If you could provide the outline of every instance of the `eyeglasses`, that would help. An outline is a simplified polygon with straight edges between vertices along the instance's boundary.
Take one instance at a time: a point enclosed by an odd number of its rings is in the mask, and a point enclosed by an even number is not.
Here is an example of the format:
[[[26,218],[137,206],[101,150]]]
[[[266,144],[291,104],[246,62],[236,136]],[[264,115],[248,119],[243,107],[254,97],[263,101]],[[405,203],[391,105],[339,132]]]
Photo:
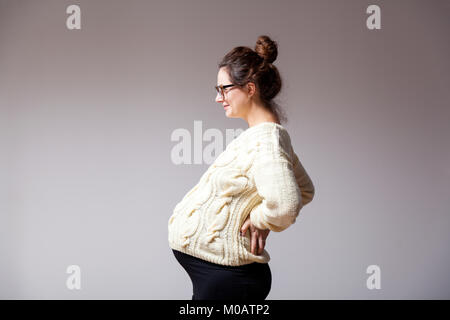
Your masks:
[[[225,93],[229,91],[230,90],[226,91],[223,89],[227,88],[232,87],[237,85],[231,84],[227,85],[223,85],[215,86],[216,91],[220,94],[221,98],[224,99],[225,97]]]

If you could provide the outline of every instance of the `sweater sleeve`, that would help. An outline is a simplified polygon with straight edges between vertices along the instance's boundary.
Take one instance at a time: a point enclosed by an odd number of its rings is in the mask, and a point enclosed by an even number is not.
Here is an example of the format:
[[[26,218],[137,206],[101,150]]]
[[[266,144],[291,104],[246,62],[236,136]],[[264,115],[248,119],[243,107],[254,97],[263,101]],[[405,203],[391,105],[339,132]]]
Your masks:
[[[294,223],[302,206],[302,192],[297,181],[296,171],[300,173],[298,165],[294,167],[292,152],[287,152],[276,140],[269,143],[265,143],[259,148],[253,164],[254,168],[254,181],[259,195],[263,200],[253,208],[250,213],[250,219],[253,225],[260,229],[269,229],[276,232],[282,231]],[[306,183],[305,177],[299,176],[299,181]],[[305,192],[306,198],[311,193]]]
[[[293,162],[294,172],[296,180],[301,192],[302,203],[302,207],[311,202],[314,197],[315,191],[315,187],[308,174],[302,165],[296,153],[293,151],[293,158],[294,158]]]

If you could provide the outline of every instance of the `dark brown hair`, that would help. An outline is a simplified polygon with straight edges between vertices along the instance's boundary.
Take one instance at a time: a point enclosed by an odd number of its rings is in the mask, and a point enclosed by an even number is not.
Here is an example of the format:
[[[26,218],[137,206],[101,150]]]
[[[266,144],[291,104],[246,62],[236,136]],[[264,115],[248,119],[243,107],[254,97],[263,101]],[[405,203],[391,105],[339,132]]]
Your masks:
[[[254,51],[250,47],[240,46],[236,47],[226,54],[219,64],[219,68],[225,67],[230,77],[231,83],[242,87],[248,83],[253,82],[257,88],[257,92],[265,108],[271,111],[280,122],[287,122],[286,117],[278,104],[273,100],[281,90],[282,84],[281,77],[277,68],[273,63],[276,59],[278,54],[278,44],[265,35],[258,36]]]

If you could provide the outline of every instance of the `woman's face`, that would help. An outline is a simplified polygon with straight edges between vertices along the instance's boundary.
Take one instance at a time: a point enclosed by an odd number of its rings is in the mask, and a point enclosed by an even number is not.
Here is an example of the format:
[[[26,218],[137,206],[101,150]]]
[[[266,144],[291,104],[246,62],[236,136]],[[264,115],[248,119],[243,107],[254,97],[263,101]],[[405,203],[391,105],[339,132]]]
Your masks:
[[[220,93],[217,93],[215,101],[221,104],[224,108],[227,117],[236,118],[244,118],[245,120],[250,104],[250,99],[247,92],[242,88],[235,86],[227,88],[224,89],[224,97],[221,97]],[[219,69],[217,80],[217,85],[223,85],[223,86],[231,84],[230,79],[225,67]]]

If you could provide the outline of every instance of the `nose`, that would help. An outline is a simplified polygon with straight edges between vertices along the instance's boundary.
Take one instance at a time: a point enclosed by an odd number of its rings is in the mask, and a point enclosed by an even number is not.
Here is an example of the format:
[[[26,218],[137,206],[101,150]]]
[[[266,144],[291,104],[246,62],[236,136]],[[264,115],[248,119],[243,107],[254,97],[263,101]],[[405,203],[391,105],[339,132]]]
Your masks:
[[[224,100],[220,94],[221,93],[217,93],[216,96],[215,101],[219,103],[222,103]]]

